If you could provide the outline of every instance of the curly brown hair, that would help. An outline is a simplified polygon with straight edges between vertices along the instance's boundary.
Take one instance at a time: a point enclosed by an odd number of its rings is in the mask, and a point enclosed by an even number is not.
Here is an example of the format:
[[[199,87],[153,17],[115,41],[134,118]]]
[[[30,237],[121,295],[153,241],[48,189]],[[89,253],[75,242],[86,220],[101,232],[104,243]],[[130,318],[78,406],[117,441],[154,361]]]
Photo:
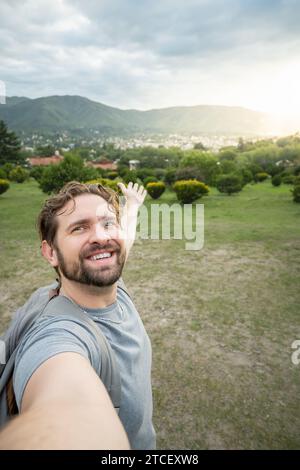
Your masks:
[[[41,241],[46,240],[50,246],[53,244],[57,230],[58,225],[56,216],[64,213],[64,207],[71,199],[74,203],[73,210],[75,209],[75,198],[84,194],[93,194],[103,198],[108,203],[110,208],[116,215],[118,222],[120,222],[120,203],[118,194],[110,188],[105,187],[100,184],[86,184],[75,181],[71,181],[65,185],[59,192],[59,193],[52,196],[46,200],[38,216],[37,222],[37,226],[40,238]]]

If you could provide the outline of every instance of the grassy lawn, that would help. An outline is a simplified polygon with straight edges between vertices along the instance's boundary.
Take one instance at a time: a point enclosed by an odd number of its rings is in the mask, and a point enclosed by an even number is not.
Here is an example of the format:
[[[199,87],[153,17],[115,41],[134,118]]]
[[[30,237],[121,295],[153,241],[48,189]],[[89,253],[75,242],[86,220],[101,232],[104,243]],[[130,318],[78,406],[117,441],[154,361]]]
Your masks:
[[[300,205],[292,202],[289,185],[273,188],[269,181],[255,185],[248,185],[240,194],[229,197],[212,190],[209,196],[199,201],[205,205],[205,241],[203,249],[198,251],[187,251],[183,240],[137,240],[130,257],[124,276],[152,341],[153,361],[154,419],[158,435],[158,448],[185,449],[239,448],[244,449],[282,449],[300,448],[299,428],[300,424],[300,367],[291,363],[291,343],[300,337],[299,303],[300,259]],[[35,219],[44,197],[34,181],[21,185],[12,185],[8,192],[0,196],[1,305],[0,310],[1,329],[6,326],[13,311],[24,302],[33,290],[55,278],[52,271],[39,255],[39,244],[35,229]],[[158,202],[172,203],[176,201],[173,193],[167,191]]]

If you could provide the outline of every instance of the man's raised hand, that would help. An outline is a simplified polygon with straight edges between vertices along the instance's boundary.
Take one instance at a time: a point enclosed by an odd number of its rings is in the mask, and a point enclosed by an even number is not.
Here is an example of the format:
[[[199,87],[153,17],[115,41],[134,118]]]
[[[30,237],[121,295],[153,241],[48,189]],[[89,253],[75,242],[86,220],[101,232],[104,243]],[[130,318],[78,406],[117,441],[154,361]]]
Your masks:
[[[135,205],[137,209],[138,208],[142,205],[145,199],[147,193],[146,189],[142,186],[140,186],[136,183],[129,182],[127,186],[127,187],[122,183],[117,183],[120,188],[126,200],[127,205],[131,208]]]

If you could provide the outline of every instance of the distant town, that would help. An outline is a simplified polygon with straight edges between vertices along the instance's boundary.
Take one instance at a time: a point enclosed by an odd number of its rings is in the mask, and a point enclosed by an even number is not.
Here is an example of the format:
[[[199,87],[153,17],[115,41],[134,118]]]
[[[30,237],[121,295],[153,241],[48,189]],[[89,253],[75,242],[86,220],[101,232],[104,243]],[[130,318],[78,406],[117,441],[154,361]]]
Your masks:
[[[79,147],[87,147],[91,149],[102,147],[106,144],[112,144],[116,149],[125,150],[150,146],[148,147],[158,148],[162,147],[169,148],[176,147],[185,150],[193,149],[198,144],[208,150],[217,151],[224,147],[233,146],[237,146],[240,139],[255,141],[265,138],[265,136],[260,136],[224,135],[214,135],[200,134],[196,135],[170,134],[157,134],[153,135],[145,134],[139,134],[132,136],[125,137],[117,136],[106,136],[101,134],[96,129],[87,136],[76,136],[74,131],[71,133],[66,131],[52,135],[47,135],[40,133],[34,133],[30,135],[21,135],[21,144],[24,150],[31,151],[38,147],[50,145],[60,149],[64,153]]]

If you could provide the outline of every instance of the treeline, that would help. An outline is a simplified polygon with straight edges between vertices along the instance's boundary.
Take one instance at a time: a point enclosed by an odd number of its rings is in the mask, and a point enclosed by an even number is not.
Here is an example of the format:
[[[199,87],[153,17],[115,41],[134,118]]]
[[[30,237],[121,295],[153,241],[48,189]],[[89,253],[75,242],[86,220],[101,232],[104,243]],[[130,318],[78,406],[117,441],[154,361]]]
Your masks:
[[[300,138],[298,134],[277,139],[266,139],[253,142],[240,139],[237,146],[223,147],[217,152],[208,151],[200,142],[191,150],[182,150],[176,147],[172,148],[158,147],[160,148],[146,147],[123,150],[115,148],[113,144],[106,144],[97,149],[86,147],[77,148],[66,153],[63,161],[58,165],[52,165],[45,167],[26,168],[26,161],[15,135],[7,130],[4,123],[0,123],[0,179],[10,180],[20,182],[31,176],[38,181],[42,190],[47,193],[59,190],[64,183],[73,179],[84,181],[95,181],[102,177],[109,186],[116,188],[117,182],[123,180],[126,184],[130,181],[141,183],[150,188],[148,192],[161,195],[167,186],[173,189],[182,187],[184,181],[187,193],[193,192],[190,188],[195,188],[196,193],[190,199],[194,200],[196,196],[208,194],[210,186],[215,186],[219,191],[229,194],[241,191],[246,184],[260,182],[269,178],[276,187],[282,183],[294,185],[294,200],[300,199]],[[117,165],[117,171],[110,171],[88,167],[87,163],[92,160],[102,161],[107,160],[114,161]],[[47,156],[53,154],[56,149],[48,146],[38,149],[39,155]],[[136,169],[130,170],[131,162],[135,162]],[[204,185],[200,188],[195,181]]]

